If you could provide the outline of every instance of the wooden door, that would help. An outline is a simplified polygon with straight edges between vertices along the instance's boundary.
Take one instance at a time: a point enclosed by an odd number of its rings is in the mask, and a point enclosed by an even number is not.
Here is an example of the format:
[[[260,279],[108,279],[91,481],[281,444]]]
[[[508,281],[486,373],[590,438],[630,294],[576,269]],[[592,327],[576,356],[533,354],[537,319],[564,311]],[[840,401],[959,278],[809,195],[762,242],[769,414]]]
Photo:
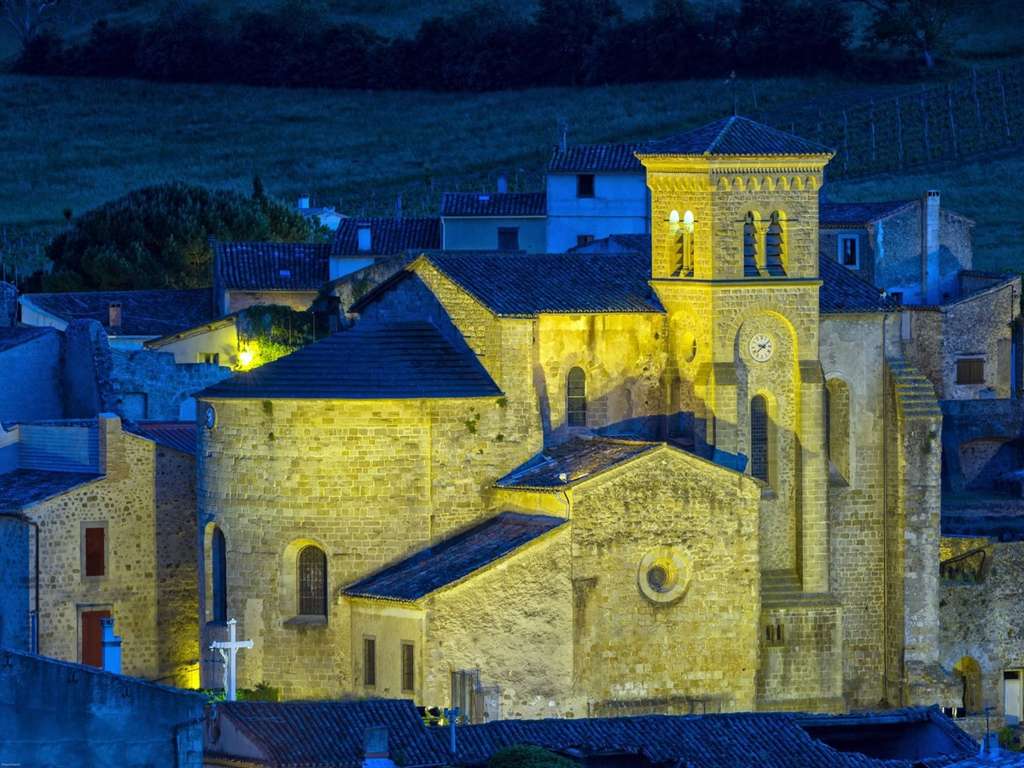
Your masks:
[[[81,612],[81,663],[98,667],[102,667],[103,659],[102,632],[101,619],[106,618],[111,615],[109,610],[91,610]]]

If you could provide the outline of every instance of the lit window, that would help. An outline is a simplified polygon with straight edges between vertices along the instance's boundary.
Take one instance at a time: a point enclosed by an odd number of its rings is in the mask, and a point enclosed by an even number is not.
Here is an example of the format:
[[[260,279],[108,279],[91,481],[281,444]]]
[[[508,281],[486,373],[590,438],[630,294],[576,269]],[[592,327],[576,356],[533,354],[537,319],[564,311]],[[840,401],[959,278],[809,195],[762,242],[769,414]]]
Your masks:
[[[306,546],[300,552],[298,558],[299,614],[305,616],[326,616],[326,576],[327,566],[325,553],[316,546]]]
[[[403,692],[415,692],[415,651],[413,642],[402,642],[401,647],[401,684]]]
[[[768,418],[767,402],[763,396],[759,395],[751,399],[750,410],[750,441],[751,451],[750,455],[751,475],[765,482],[769,482],[770,469],[769,464],[769,451]]]
[[[219,353],[201,353],[199,356],[199,362],[209,364],[219,365]]]
[[[584,371],[580,367],[575,367],[569,372],[567,380],[567,422],[569,427],[586,427],[586,380]]]
[[[519,227],[498,227],[498,250],[507,251],[514,251],[519,250]]]
[[[973,358],[962,358],[957,361],[957,370],[956,383],[964,385],[979,385],[985,383],[984,370],[984,358],[980,357]]]
[[[839,258],[840,263],[844,266],[852,268],[859,268],[859,239],[857,235],[840,235],[838,240]]]
[[[577,198],[591,198],[595,197],[595,178],[594,174],[580,174],[576,176],[577,184]]]

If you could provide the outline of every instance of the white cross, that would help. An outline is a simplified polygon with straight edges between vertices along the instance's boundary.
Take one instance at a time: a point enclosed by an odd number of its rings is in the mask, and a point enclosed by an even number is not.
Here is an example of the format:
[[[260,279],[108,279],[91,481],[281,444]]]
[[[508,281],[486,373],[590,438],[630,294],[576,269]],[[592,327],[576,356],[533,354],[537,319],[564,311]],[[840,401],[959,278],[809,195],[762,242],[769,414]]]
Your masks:
[[[215,641],[211,643],[210,650],[218,650],[224,661],[224,686],[228,701],[236,701],[236,654],[239,649],[253,649],[253,640],[236,641],[236,619],[230,619],[227,623],[229,630],[229,638],[228,642]]]

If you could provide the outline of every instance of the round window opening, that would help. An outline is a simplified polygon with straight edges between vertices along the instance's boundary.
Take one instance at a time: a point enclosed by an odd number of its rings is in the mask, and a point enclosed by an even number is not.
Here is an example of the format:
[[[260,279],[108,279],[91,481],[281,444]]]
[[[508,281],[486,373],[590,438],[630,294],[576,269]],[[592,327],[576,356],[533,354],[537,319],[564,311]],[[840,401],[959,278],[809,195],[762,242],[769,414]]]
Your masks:
[[[641,593],[652,602],[661,603],[670,603],[682,597],[689,583],[689,569],[677,547],[658,547],[648,552],[641,560],[638,576],[638,583]]]

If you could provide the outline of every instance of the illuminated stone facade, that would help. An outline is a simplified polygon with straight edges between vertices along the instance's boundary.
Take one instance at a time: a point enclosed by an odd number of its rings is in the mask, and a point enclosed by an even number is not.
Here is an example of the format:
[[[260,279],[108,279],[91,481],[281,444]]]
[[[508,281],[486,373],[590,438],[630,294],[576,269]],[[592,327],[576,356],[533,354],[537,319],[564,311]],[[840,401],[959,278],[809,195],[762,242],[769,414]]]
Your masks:
[[[650,309],[502,310],[426,255],[360,304],[361,324],[428,320],[482,364],[502,396],[356,399],[205,394],[199,408],[213,408],[199,445],[199,509],[206,532],[206,618],[214,620],[213,529],[226,541],[226,611],[256,646],[241,655],[241,686],[265,681],[292,697],[355,695],[407,696],[424,705],[450,705],[467,673],[474,681],[476,717],[786,709],[826,710],[947,700],[944,678],[938,667],[939,415],[928,383],[899,356],[898,319],[875,307],[819,311],[818,192],[829,153],[810,148],[736,153],[661,150],[642,155],[651,197]],[[505,511],[560,517],[566,524],[420,593],[401,598],[352,593],[353,582],[440,555],[447,542]],[[531,456],[593,433],[641,437],[654,447],[579,476],[561,475],[545,486],[503,479],[545,464]],[[300,616],[296,608],[296,553],[312,543],[327,555],[327,616]],[[567,381],[575,368],[586,378],[585,410],[572,413]],[[517,279],[496,268],[492,281]]]

